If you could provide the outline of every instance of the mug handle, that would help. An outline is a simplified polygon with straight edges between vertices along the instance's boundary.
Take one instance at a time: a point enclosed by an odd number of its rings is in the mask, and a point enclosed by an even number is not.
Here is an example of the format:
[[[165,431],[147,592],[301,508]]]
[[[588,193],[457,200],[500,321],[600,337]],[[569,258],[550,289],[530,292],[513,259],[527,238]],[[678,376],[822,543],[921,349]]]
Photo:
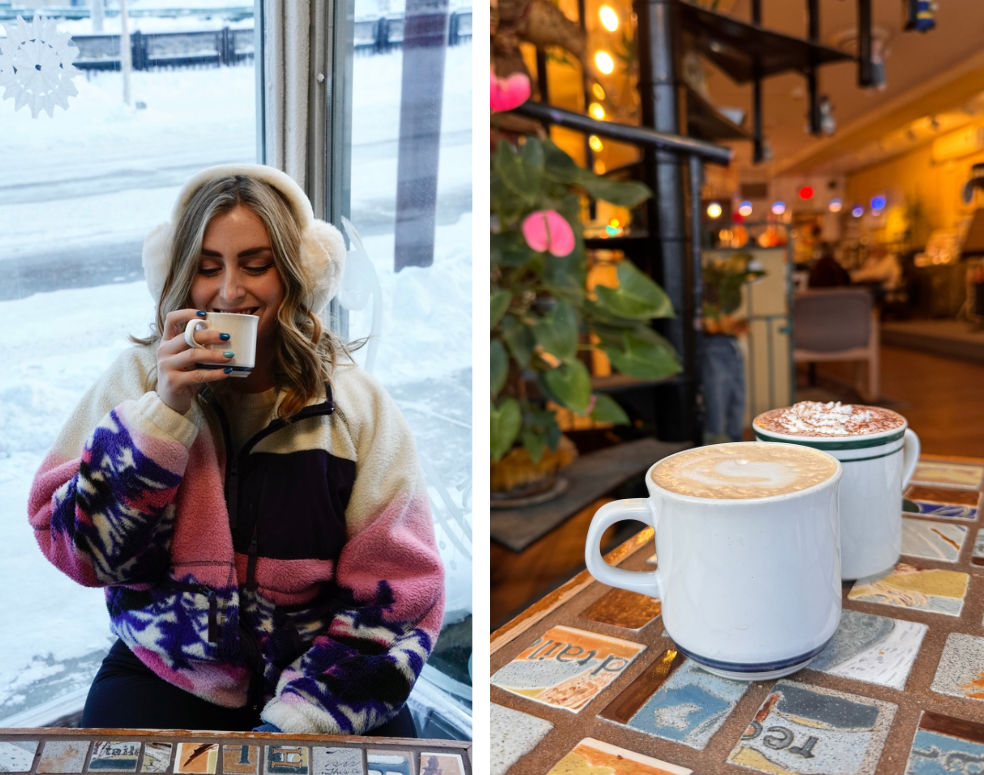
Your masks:
[[[629,571],[612,566],[605,561],[600,552],[601,539],[606,529],[617,522],[631,519],[645,523],[656,529],[657,517],[649,499],[641,498],[632,498],[613,502],[604,505],[595,513],[588,531],[585,549],[585,561],[588,570],[595,579],[611,586],[662,599],[662,593],[656,570],[649,572]]]
[[[904,434],[903,463],[903,491],[907,487],[913,475],[918,462],[921,449],[920,441],[918,437],[911,429],[907,429]]]
[[[191,319],[188,323],[185,329],[184,338],[190,348],[208,349],[205,345],[198,343],[194,338],[194,333],[199,330],[207,330],[208,327],[204,321],[197,319]]]

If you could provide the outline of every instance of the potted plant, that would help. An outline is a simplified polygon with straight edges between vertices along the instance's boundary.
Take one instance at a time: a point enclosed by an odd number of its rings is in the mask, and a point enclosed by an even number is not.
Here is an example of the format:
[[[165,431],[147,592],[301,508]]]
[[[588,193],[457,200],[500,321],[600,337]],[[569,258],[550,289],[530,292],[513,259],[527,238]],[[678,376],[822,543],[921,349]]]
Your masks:
[[[653,319],[673,316],[672,307],[663,289],[626,259],[617,265],[618,287],[596,286],[591,292],[586,287],[588,267],[579,215],[589,198],[632,208],[652,195],[648,188],[636,181],[614,181],[583,169],[551,140],[526,137],[519,147],[501,140],[491,158],[491,447],[493,503],[499,490],[523,493],[550,488],[558,467],[570,458],[562,445],[560,427],[548,401],[594,420],[618,424],[628,422],[628,416],[613,399],[592,389],[590,372],[584,362],[593,350],[605,352],[617,372],[645,379],[664,379],[682,370],[673,347],[650,327]]]
[[[751,254],[743,252],[726,256],[706,259],[703,266],[703,307],[704,339],[703,378],[706,410],[704,438],[707,443],[742,440],[745,406],[745,381],[744,358],[737,338],[749,332],[747,319],[735,314],[741,305],[743,285],[765,275]]]

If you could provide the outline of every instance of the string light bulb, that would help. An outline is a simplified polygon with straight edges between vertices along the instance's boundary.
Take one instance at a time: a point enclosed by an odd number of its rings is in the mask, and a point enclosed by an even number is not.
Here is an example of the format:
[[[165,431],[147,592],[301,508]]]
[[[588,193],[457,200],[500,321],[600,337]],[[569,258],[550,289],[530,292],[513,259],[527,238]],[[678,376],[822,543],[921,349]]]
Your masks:
[[[606,97],[603,87],[597,83],[592,84],[592,92],[598,100],[602,100]]]
[[[597,120],[603,120],[606,114],[604,108],[599,103],[595,102],[590,105],[589,110],[590,115]]]
[[[611,6],[603,5],[599,11],[599,16],[604,27],[611,32],[617,31],[619,24],[619,19],[617,14]]]
[[[614,62],[611,56],[608,52],[601,50],[596,53],[594,60],[596,67],[603,73],[607,75],[610,74],[614,71]]]
[[[602,142],[600,138],[596,135],[591,135],[589,138],[589,144],[592,150],[596,152],[600,152],[604,147]]]
[[[715,202],[711,202],[708,206],[706,211],[708,216],[713,219],[720,217],[722,213],[722,209],[719,203]]]

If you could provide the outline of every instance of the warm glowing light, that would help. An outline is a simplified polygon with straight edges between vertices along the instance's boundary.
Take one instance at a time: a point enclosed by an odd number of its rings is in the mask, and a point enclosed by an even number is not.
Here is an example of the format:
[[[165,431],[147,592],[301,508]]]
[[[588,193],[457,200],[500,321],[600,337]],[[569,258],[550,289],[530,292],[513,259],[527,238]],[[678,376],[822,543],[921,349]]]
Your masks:
[[[856,218],[860,218],[864,213],[864,209],[861,205],[857,205],[852,208],[851,214]]]
[[[842,203],[841,199],[837,198],[832,198],[829,202],[828,207],[830,212],[835,213],[840,212],[842,208]]]
[[[599,175],[603,175],[606,171],[606,165],[600,160],[596,160],[593,167],[595,174]]]
[[[614,69],[614,62],[611,56],[608,52],[602,50],[596,53],[594,60],[596,66],[603,74],[611,74]]]
[[[812,198],[814,194],[813,188],[809,186],[803,186],[799,191],[799,197],[804,200],[808,200]]]
[[[709,204],[706,211],[708,216],[713,219],[720,217],[722,213],[722,209],[719,203],[714,202]]]
[[[886,197],[879,195],[872,198],[871,203],[871,209],[875,211],[880,211],[884,209],[887,203]]]
[[[778,215],[782,215],[786,209],[785,204],[781,201],[777,201],[773,203],[771,210],[773,214]]]
[[[603,5],[599,11],[599,15],[602,23],[605,28],[610,31],[616,31],[619,25],[619,19],[617,14],[614,9],[607,5]]]
[[[611,218],[609,222],[609,223],[612,227],[617,228],[621,226],[619,219],[615,218]]]
[[[747,200],[741,202],[738,208],[738,212],[741,216],[746,217],[750,216],[753,212],[753,208],[751,202]]]
[[[599,103],[595,102],[590,105],[589,110],[589,114],[594,118],[598,120],[604,119],[606,114],[604,109]]]
[[[605,98],[605,92],[602,86],[595,82],[592,86],[592,91],[594,95],[597,99],[602,100]]]
[[[589,144],[592,149],[596,152],[600,152],[604,147],[602,142],[600,138],[594,134],[589,137]]]

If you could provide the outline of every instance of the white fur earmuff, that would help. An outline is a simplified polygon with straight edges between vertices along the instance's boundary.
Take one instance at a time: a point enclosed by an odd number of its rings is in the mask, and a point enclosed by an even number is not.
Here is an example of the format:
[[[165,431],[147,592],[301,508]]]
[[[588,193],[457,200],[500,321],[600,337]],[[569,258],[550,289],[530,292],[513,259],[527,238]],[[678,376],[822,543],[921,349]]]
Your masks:
[[[286,197],[300,217],[301,237],[301,267],[306,281],[305,306],[318,315],[337,292],[342,274],[346,252],[344,238],[336,227],[324,221],[314,218],[312,206],[307,196],[298,184],[284,172],[265,165],[239,164],[214,166],[197,173],[182,187],[172,212],[171,220],[154,228],[145,239],[142,252],[142,263],[148,288],[155,302],[159,302],[168,272],[173,236],[173,228],[194,192],[204,183],[217,178],[239,175],[246,175],[270,184]]]

